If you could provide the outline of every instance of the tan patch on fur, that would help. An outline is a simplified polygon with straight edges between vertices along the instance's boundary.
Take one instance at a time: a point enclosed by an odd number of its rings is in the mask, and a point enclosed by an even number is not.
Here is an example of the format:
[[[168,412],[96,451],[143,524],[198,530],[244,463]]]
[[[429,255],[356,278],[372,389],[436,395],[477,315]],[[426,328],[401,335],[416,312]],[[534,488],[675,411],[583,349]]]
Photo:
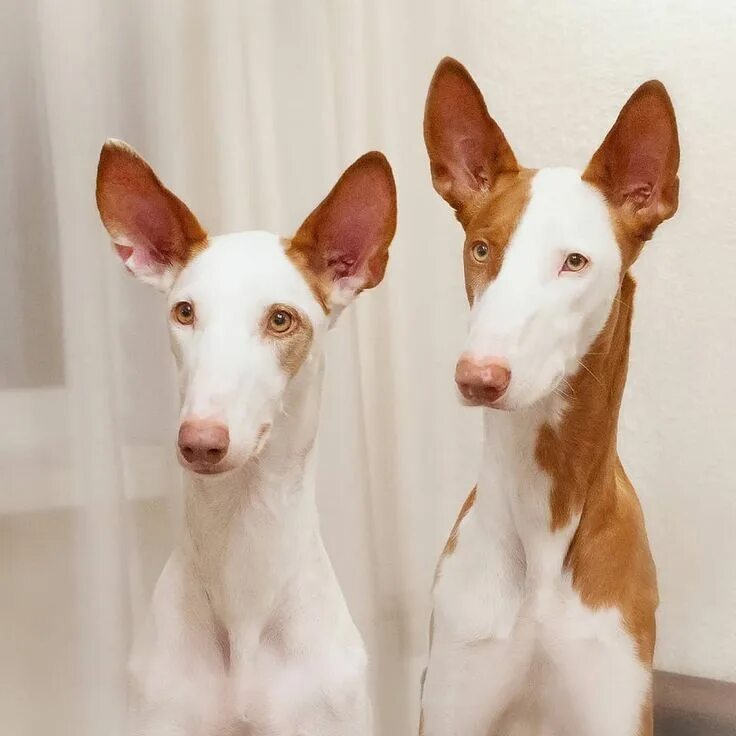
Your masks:
[[[641,661],[651,667],[655,636],[655,611],[658,604],[656,573],[648,544],[643,516],[636,494],[619,461],[616,448],[618,415],[627,372],[630,331],[635,286],[632,277],[626,274],[606,325],[583,362],[585,366],[570,380],[569,407],[558,429],[545,426],[540,432],[536,453],[539,464],[553,479],[553,487],[550,499],[552,532],[562,528],[578,513],[580,520],[566,557],[565,566],[572,574],[574,588],[589,608],[614,607],[620,610],[627,628],[635,640]]]
[[[330,313],[329,302],[329,297],[331,282],[325,273],[321,278],[316,269],[319,264],[314,262],[314,249],[295,247],[290,239],[282,238],[281,241],[287,256],[292,262],[305,280],[317,301],[326,315]]]
[[[625,624],[636,643],[640,660],[651,669],[655,639],[655,613],[658,603],[656,572],[648,544],[644,520],[638,498],[618,458],[616,443],[619,411],[627,374],[635,283],[627,271],[659,224],[677,211],[679,184],[679,146],[674,108],[662,83],[650,80],[634,92],[581,177],[598,188],[606,198],[613,228],[622,254],[622,283],[607,322],[570,384],[569,407],[559,428],[543,427],[537,444],[537,460],[554,480],[550,501],[553,532],[566,524],[578,513],[581,517],[564,563],[583,602],[591,608],[614,607],[621,612]],[[640,734],[652,734],[651,695],[644,707]]]
[[[506,249],[530,199],[531,181],[536,173],[535,169],[523,169],[517,172],[500,175],[494,187],[486,196],[475,215],[465,227],[466,239],[464,249],[464,262],[465,284],[468,301],[472,305],[474,301],[497,276],[501,269]],[[473,257],[472,248],[477,241],[485,242],[490,248],[489,258],[483,262],[479,262]]]
[[[202,240],[198,241],[194,241],[189,244],[188,252],[186,257],[187,259],[184,263],[185,265],[195,257],[205,250],[209,246],[210,242],[208,237],[206,237]]]
[[[313,327],[311,321],[304,315],[284,306],[283,310],[288,312],[297,323],[290,331],[281,335],[268,330],[268,321],[273,312],[281,308],[281,305],[274,305],[265,312],[261,328],[264,339],[269,340],[274,344],[282,368],[289,377],[295,375],[301,367],[309,353],[313,338]]]
[[[441,559],[454,553],[457,547],[459,528],[463,520],[475,503],[477,494],[477,485],[471,491],[464,502],[447,541],[442,554]]]

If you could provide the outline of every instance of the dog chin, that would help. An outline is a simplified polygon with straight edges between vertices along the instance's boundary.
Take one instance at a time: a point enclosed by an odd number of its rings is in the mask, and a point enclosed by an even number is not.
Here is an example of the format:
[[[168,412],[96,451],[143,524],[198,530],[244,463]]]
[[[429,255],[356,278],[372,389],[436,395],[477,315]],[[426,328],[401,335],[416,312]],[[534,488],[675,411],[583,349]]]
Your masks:
[[[481,407],[495,409],[503,411],[512,411],[515,407],[508,402],[506,394],[496,397],[494,397],[492,392],[479,391],[478,393],[467,395],[458,390],[457,394],[461,404],[468,407]]]
[[[467,398],[461,395],[460,394],[459,400],[462,405],[468,407],[479,407],[498,410],[501,411],[514,411],[517,407],[511,405],[502,397],[495,400],[492,400],[480,398]]]
[[[229,461],[225,461],[212,465],[193,463],[189,463],[179,456],[179,463],[184,469],[198,476],[221,476],[231,472],[237,468],[237,465]]]

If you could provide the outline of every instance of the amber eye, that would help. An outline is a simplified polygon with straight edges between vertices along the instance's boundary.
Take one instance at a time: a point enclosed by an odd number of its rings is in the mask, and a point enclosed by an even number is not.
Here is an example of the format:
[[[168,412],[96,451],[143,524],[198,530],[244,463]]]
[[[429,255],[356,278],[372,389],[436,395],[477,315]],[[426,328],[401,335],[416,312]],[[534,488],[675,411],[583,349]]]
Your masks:
[[[180,301],[172,308],[172,316],[179,324],[188,326],[193,324],[195,315],[193,306],[190,302],[184,301]]]
[[[582,270],[588,263],[588,259],[580,253],[570,253],[567,257],[563,265],[562,271],[566,271],[577,272]]]
[[[278,334],[285,334],[290,330],[294,322],[294,318],[289,312],[282,308],[276,308],[271,314],[268,321],[268,327],[271,332]]]
[[[488,258],[490,253],[490,249],[487,243],[482,241],[478,241],[472,244],[471,252],[474,259],[479,262],[485,262]]]

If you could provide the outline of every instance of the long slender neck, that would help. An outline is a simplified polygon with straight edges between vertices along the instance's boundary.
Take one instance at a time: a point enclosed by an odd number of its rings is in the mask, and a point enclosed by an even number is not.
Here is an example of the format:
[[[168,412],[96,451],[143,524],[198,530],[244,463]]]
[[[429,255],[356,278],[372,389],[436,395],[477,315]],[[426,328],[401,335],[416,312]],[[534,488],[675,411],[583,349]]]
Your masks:
[[[627,373],[631,318],[635,285],[628,273],[624,278],[606,324],[581,363],[580,370],[568,381],[564,398],[556,395],[529,409],[508,413],[486,410],[484,421],[485,436],[479,498],[489,485],[488,495],[505,490],[518,494],[529,488],[544,488],[549,498],[548,507],[542,498],[525,506],[528,512],[537,514],[539,523],[547,523],[554,530],[561,528],[582,511],[589,493],[613,493],[617,463],[616,440],[619,411]]]
[[[204,569],[205,575],[212,575],[211,567],[221,565],[226,549],[232,547],[232,534],[247,538],[251,548],[260,544],[276,544],[276,537],[291,534],[298,525],[299,535],[292,540],[295,544],[309,532],[317,533],[318,525],[310,467],[310,461],[317,428],[321,395],[322,360],[315,360],[304,365],[288,386],[281,410],[275,419],[267,441],[258,456],[239,468],[223,476],[201,476],[189,474],[187,479],[185,511],[186,546],[193,557]]]

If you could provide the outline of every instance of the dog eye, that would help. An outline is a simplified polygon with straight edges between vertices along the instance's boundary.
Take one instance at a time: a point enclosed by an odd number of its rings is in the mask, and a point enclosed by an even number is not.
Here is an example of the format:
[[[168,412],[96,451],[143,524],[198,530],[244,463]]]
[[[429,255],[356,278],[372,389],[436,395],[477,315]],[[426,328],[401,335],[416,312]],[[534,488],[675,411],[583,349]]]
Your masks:
[[[295,322],[294,318],[286,309],[280,308],[276,308],[270,315],[268,322],[268,329],[273,333],[282,335],[290,331]]]
[[[172,309],[172,316],[175,321],[184,326],[189,326],[193,324],[195,315],[194,308],[190,302],[186,301],[181,301],[174,305]]]
[[[580,253],[572,253],[567,256],[562,268],[561,271],[577,272],[581,271],[588,263],[588,259]]]
[[[488,244],[482,241],[478,241],[472,244],[471,253],[473,257],[476,261],[481,263],[486,261],[489,257],[490,251]]]

